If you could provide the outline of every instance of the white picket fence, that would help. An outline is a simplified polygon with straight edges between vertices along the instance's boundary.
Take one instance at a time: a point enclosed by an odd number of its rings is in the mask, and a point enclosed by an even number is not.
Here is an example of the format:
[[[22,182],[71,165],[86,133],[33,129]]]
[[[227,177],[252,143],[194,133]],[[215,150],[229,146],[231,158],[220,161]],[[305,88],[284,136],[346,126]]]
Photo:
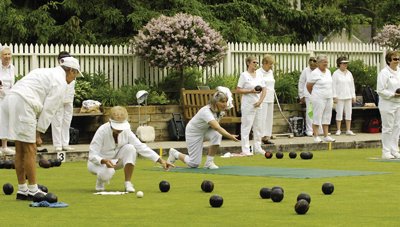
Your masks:
[[[53,67],[57,65],[57,57],[59,52],[64,50],[69,52],[80,61],[82,71],[89,73],[103,72],[107,74],[116,89],[117,88],[127,84],[132,85],[135,79],[142,77],[146,77],[149,81],[158,83],[168,74],[169,70],[157,68],[149,67],[147,63],[130,53],[128,46],[76,45],[36,45],[8,44],[12,51],[13,55],[12,62],[16,69],[16,75],[25,75],[34,69],[39,68]],[[385,58],[386,50],[378,45],[374,44],[334,43],[320,43],[310,42],[304,45],[292,44],[266,44],[244,43],[229,43],[229,50],[223,62],[216,68],[199,68],[203,71],[204,79],[217,74],[221,74],[230,75],[234,73],[240,73],[246,70],[246,65],[245,58],[250,55],[256,56],[260,62],[264,55],[271,54],[277,63],[277,68],[286,72],[297,70],[301,71],[307,67],[309,57],[321,54],[327,54],[329,61],[329,67],[336,66],[336,59],[340,56],[347,56],[350,60],[361,59],[367,64],[373,66],[377,66],[378,72],[385,66]]]

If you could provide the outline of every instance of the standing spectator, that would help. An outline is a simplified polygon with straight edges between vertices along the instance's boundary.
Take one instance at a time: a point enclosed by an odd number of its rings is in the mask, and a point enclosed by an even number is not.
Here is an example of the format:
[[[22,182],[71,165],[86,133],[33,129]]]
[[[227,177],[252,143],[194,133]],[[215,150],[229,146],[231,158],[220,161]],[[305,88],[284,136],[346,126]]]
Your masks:
[[[298,89],[299,93],[300,101],[301,103],[306,104],[306,113],[310,112],[309,111],[310,103],[310,94],[307,89],[306,84],[307,86],[307,78],[311,75],[312,71],[316,69],[318,65],[317,66],[317,61],[315,57],[310,57],[309,62],[309,66],[305,69],[302,72],[299,79]],[[306,114],[305,121],[306,131],[306,135],[311,137],[312,135],[313,137],[312,120],[308,115],[309,114]],[[319,129],[319,133],[317,134],[323,134],[322,125],[321,125]]]
[[[241,111],[242,115],[241,122],[241,130],[242,152],[247,155],[254,155],[250,151],[249,139],[249,135],[252,127],[253,127],[254,137],[254,154],[263,154],[266,152],[261,149],[261,137],[262,109],[261,105],[265,97],[266,93],[266,89],[264,81],[262,75],[256,73],[258,62],[257,58],[253,56],[246,57],[246,62],[248,70],[242,73],[239,79],[237,87],[237,93],[242,94],[241,103]],[[256,86],[261,86],[262,90],[256,91]]]
[[[352,103],[356,102],[355,88],[354,81],[352,74],[347,68],[349,62],[346,56],[342,56],[337,59],[337,65],[339,68],[334,72],[332,77],[333,85],[333,94],[334,102],[336,105],[336,119],[337,129],[336,136],[340,136],[341,132],[341,122],[343,118],[343,112],[345,113],[346,129],[346,135],[353,136],[357,135],[350,130],[351,126],[352,110]]]
[[[169,149],[169,157],[167,161],[172,164],[179,160],[180,160],[190,167],[195,168],[199,167],[201,163],[203,151],[203,141],[206,140],[210,141],[209,152],[204,167],[206,169],[218,169],[219,167],[214,164],[214,157],[220,145],[223,136],[235,141],[238,141],[236,135],[232,135],[220,126],[219,122],[224,115],[227,106],[228,96],[223,92],[217,91],[209,101],[207,105],[201,108],[193,118],[189,122],[186,128],[185,134],[187,149],[188,147],[188,155],[183,154],[173,148]]]
[[[0,59],[1,68],[0,69],[0,82],[1,80],[0,89],[0,117],[1,115],[2,104],[7,92],[12,88],[14,83],[15,83],[15,69],[11,61],[12,54],[10,48],[7,46],[2,46],[0,49],[1,58]],[[2,145],[0,153],[5,155],[8,154],[15,154],[15,151],[7,147],[7,141],[5,140],[1,140],[1,145]]]
[[[52,136],[53,145],[56,151],[74,151],[75,149],[69,146],[70,135],[69,130],[73,115],[73,102],[75,91],[75,80],[68,84],[68,89],[62,105],[61,107],[53,119],[52,124],[51,122]],[[58,56],[58,61],[60,64],[60,59],[67,57],[71,57],[67,51],[61,51]]]
[[[307,90],[311,95],[310,97],[313,108],[313,130],[314,142],[318,143],[323,141],[318,137],[319,126],[322,124],[324,139],[325,142],[335,142],[335,139],[332,139],[328,134],[329,127],[331,120],[333,103],[332,96],[332,78],[331,73],[329,69],[327,69],[328,63],[326,55],[318,55],[317,60],[318,68],[313,71],[310,76],[307,80]]]
[[[34,195],[38,193],[45,194],[38,187],[36,179],[36,160],[37,146],[41,147],[42,141],[40,137],[40,133],[45,133],[51,122],[54,116],[62,104],[67,88],[67,84],[71,83],[76,78],[80,68],[78,60],[72,57],[67,57],[62,59],[60,65],[54,68],[47,68],[35,69],[18,81],[7,94],[3,102],[1,118],[0,138],[15,141],[16,154],[15,155],[15,166],[18,182],[17,200],[33,200]],[[29,182],[29,189],[27,185],[26,176]]]
[[[262,66],[255,72],[261,75],[266,86],[266,95],[263,101],[261,106],[263,114],[262,115],[261,132],[262,140],[263,144],[275,144],[267,139],[272,135],[273,118],[274,112],[274,93],[275,93],[274,89],[275,81],[272,69],[274,61],[274,58],[270,55],[265,55],[262,60]]]
[[[377,80],[377,92],[379,96],[379,110],[381,115],[382,125],[382,159],[400,158],[399,149],[400,123],[400,94],[395,92],[400,86],[400,70],[398,69],[400,53],[393,51],[387,51],[385,58],[387,65],[378,75]]]

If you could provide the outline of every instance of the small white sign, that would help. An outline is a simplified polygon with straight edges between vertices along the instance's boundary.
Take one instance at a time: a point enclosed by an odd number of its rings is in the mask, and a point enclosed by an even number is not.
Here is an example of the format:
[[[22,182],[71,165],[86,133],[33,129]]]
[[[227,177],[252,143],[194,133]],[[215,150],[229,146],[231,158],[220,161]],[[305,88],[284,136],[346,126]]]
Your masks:
[[[61,162],[65,162],[66,158],[66,152],[64,151],[60,151],[62,152],[57,152],[57,158],[61,160]]]

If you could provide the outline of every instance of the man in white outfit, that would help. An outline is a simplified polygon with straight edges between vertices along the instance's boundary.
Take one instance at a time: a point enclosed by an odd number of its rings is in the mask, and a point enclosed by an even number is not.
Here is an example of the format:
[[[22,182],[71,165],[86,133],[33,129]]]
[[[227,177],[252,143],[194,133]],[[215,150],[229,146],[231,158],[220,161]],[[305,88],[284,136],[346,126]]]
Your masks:
[[[33,200],[34,195],[38,193],[46,194],[38,188],[36,180],[36,158],[37,146],[41,146],[42,142],[40,137],[40,133],[45,133],[51,122],[54,116],[61,106],[67,89],[67,85],[73,81],[80,72],[80,68],[78,60],[72,57],[63,58],[60,65],[54,68],[35,69],[16,83],[13,87],[7,94],[4,100],[3,105],[0,133],[0,138],[3,139],[15,141],[16,154],[15,157],[15,166],[18,182],[17,200]],[[29,184],[28,188],[25,177],[27,177]]]
[[[387,51],[385,58],[387,65],[378,75],[377,80],[377,92],[379,96],[379,110],[381,115],[382,125],[382,159],[400,158],[399,149],[400,123],[400,93],[395,92],[400,86],[400,72],[398,68],[400,56],[398,52],[392,51]]]
[[[99,127],[92,140],[89,147],[89,159],[87,165],[89,172],[97,176],[97,181],[95,189],[98,191],[105,191],[104,183],[109,184],[109,180],[114,176],[116,170],[124,168],[125,180],[125,192],[135,192],[131,179],[136,161],[137,153],[155,162],[158,162],[162,164],[163,168],[169,171],[170,167],[175,167],[175,166],[165,161],[155,152],[137,138],[132,132],[128,120],[128,113],[126,109],[117,105],[110,110],[110,121]]]

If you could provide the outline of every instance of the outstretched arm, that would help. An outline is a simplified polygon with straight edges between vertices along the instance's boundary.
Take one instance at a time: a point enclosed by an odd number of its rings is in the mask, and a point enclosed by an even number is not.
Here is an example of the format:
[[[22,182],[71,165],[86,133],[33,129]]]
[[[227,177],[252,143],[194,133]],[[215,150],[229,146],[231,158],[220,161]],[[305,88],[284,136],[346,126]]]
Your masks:
[[[236,141],[240,141],[237,139],[238,135],[233,135],[228,132],[223,128],[222,128],[218,122],[219,121],[213,120],[209,122],[209,123],[211,127],[222,135],[230,139]]]

